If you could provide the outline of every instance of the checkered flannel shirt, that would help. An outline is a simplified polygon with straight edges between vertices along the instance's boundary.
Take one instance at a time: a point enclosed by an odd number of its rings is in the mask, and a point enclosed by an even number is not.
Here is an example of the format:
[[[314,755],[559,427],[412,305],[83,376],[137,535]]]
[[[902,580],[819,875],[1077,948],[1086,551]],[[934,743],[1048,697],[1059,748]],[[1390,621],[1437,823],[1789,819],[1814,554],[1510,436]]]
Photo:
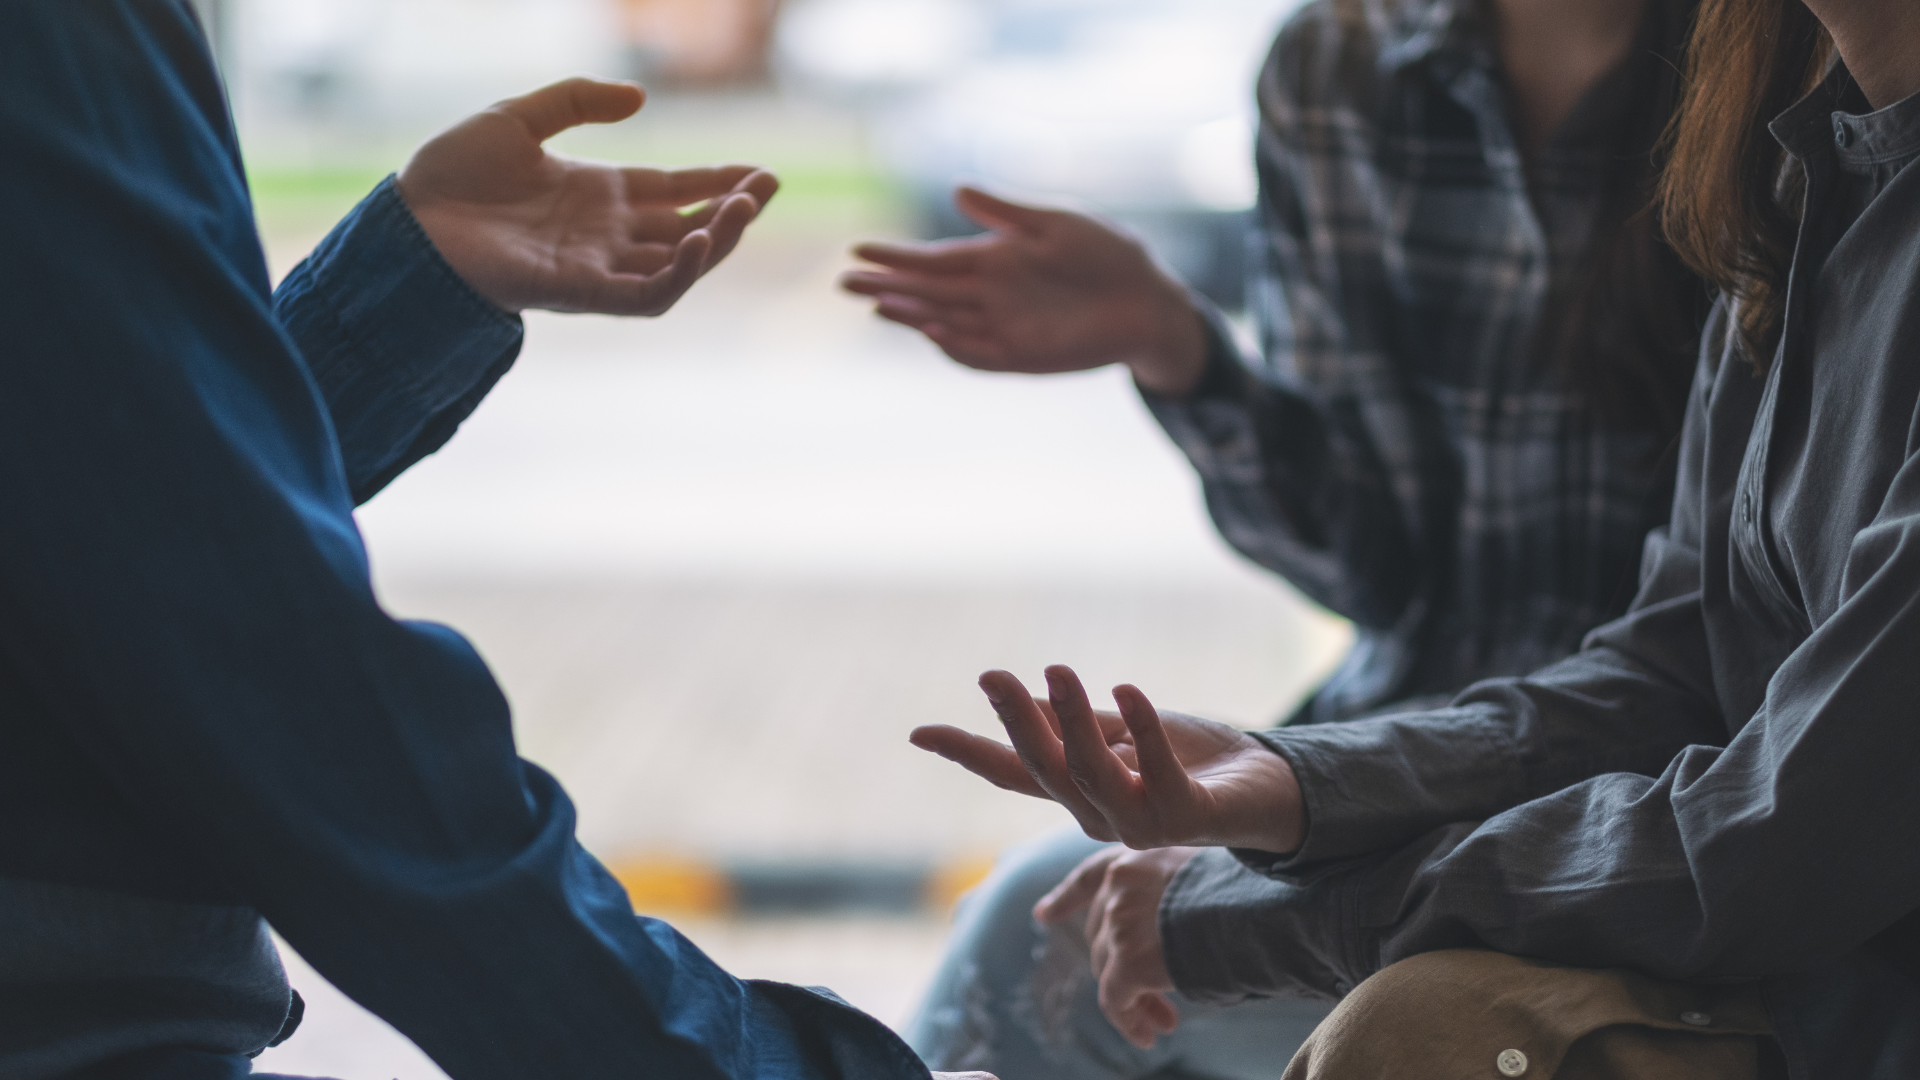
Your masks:
[[[1604,429],[1535,339],[1540,320],[1574,275],[1595,215],[1603,167],[1624,121],[1623,90],[1655,58],[1636,55],[1602,82],[1526,168],[1506,112],[1491,36],[1473,0],[1319,0],[1302,9],[1284,28],[1259,81],[1261,221],[1250,301],[1262,355],[1244,360],[1218,322],[1210,370],[1193,396],[1148,404],[1200,473],[1211,516],[1229,544],[1355,625],[1355,648],[1295,718],[1310,723],[1441,700],[1480,678],[1525,673],[1574,651],[1587,630],[1621,613],[1632,597],[1644,533],[1667,518],[1672,462],[1655,434]]]

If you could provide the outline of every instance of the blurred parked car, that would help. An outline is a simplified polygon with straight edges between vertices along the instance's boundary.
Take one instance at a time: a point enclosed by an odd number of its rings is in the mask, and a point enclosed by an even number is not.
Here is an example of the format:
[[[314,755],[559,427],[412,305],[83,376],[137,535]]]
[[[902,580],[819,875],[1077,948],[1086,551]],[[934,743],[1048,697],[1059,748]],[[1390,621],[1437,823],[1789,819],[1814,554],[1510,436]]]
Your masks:
[[[906,186],[928,238],[978,231],[951,208],[950,191],[955,181],[971,180],[1020,197],[1069,201],[1114,218],[1140,234],[1159,257],[1194,286],[1230,308],[1240,305],[1245,236],[1256,189],[1252,160],[1254,79],[1275,31],[1299,0],[790,0],[776,34],[776,63],[783,78],[804,90],[859,104],[871,111],[880,163]]]

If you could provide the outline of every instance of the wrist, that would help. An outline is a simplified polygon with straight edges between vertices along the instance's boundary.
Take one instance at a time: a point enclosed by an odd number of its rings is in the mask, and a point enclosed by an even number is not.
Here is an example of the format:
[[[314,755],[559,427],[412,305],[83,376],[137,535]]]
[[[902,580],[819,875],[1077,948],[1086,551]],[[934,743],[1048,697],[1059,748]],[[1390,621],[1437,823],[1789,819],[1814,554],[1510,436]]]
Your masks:
[[[1179,284],[1162,278],[1155,302],[1147,306],[1153,313],[1150,332],[1142,335],[1147,347],[1126,365],[1142,390],[1160,397],[1179,398],[1188,395],[1200,381],[1207,364],[1209,334],[1205,317]]]
[[[1300,850],[1305,841],[1307,819],[1304,797],[1298,778],[1289,761],[1264,743],[1259,743],[1264,757],[1266,778],[1262,788],[1268,794],[1258,827],[1242,846],[1287,857]]]

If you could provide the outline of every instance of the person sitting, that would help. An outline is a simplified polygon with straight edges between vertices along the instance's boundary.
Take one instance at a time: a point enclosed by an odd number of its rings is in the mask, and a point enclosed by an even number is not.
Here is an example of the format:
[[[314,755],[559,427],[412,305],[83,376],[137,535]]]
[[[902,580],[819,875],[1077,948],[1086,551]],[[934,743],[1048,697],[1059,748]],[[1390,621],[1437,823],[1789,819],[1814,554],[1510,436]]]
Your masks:
[[[663,922],[636,917],[621,886],[575,841],[573,807],[556,780],[516,756],[506,700],[472,647],[446,627],[393,621],[378,605],[352,508],[446,441],[517,356],[523,308],[657,315],[727,254],[777,186],[771,174],[745,166],[667,172],[567,160],[540,146],[561,129],[629,117],[644,98],[635,86],[575,79],[496,105],[425,144],[272,291],[221,86],[189,0],[0,0],[0,309],[10,327],[0,384],[0,944],[0,1074],[16,1080],[211,1080],[246,1076],[251,1055],[289,1035],[300,1014],[267,929],[269,923],[329,980],[410,1037],[456,1080],[522,1080],[532,1076],[927,1080],[926,1067],[883,1025],[824,992],[731,977]]]
[[[963,188],[958,205],[993,231],[983,237],[929,244],[867,244],[856,251],[872,264],[844,279],[885,317],[920,330],[959,362],[987,370],[1041,373],[1126,364],[1155,415],[1200,473],[1212,518],[1229,544],[1354,623],[1355,643],[1337,670],[1294,714],[1293,724],[1318,723],[1434,706],[1481,678],[1520,675],[1574,652],[1584,634],[1626,609],[1646,532],[1662,521],[1672,492],[1672,454],[1710,293],[1661,240],[1651,207],[1657,145],[1678,96],[1677,58],[1695,6],[1687,0],[1319,0],[1285,25],[1259,80],[1260,269],[1250,287],[1261,355],[1244,367],[1225,321],[1154,264],[1137,243],[1088,215],[1029,207]],[[1327,1012],[1321,1003],[1278,1000],[1220,1011],[1183,999],[1179,1032],[1133,1046],[1100,1015],[1070,912],[1038,932],[1029,912],[1078,865],[1106,866],[1117,852],[1072,830],[1013,850],[959,911],[949,953],[907,1038],[935,1066],[994,1068],[1009,1077],[1265,1076]]]
[[[1688,85],[1661,190],[1665,226],[1679,251],[1723,292],[1703,337],[1669,523],[1648,536],[1639,592],[1626,615],[1594,631],[1578,654],[1525,677],[1476,684],[1443,709],[1253,735],[1156,710],[1134,687],[1117,688],[1118,717],[1098,715],[1070,670],[1049,669],[1046,708],[1003,672],[981,680],[1016,749],[947,728],[923,737],[995,784],[1062,801],[1092,834],[1151,851],[1122,874],[1082,875],[1049,903],[1085,905],[1102,1000],[1125,1031],[1152,1032],[1172,1022],[1169,991],[1213,1002],[1300,991],[1345,997],[1287,1068],[1288,1078],[1400,1076],[1905,1078],[1920,1075],[1920,869],[1907,845],[1920,825],[1920,742],[1911,719],[1920,669],[1920,341],[1920,8],[1890,0],[1706,0],[1688,52]]]

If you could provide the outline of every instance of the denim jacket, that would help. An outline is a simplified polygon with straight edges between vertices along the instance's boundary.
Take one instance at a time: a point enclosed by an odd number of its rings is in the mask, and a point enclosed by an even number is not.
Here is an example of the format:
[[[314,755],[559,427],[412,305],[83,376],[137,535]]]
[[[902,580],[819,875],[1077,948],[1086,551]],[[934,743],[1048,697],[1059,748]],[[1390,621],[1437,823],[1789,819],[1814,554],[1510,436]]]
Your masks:
[[[884,1026],[824,993],[733,978],[663,922],[635,917],[621,886],[575,841],[573,807],[554,779],[516,756],[506,701],[476,652],[451,629],[390,619],[377,603],[352,508],[446,439],[517,356],[522,327],[465,285],[434,249],[389,182],[377,189],[277,291],[271,291],[224,97],[189,0],[0,0],[0,411],[0,1078],[38,1080],[109,1067],[115,1076],[230,1077],[288,1025],[291,996],[264,925],[269,922],[332,982],[420,1045],[456,1080],[617,1077],[926,1078],[926,1070]]]

